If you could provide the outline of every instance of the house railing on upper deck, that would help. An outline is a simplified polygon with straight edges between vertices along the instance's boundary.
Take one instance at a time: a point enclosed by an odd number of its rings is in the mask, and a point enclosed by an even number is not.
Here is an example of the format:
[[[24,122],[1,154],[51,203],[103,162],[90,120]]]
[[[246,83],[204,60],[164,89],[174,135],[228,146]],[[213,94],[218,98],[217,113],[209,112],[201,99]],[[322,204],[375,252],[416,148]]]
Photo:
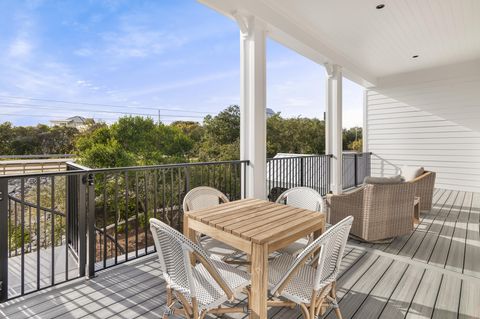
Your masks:
[[[227,161],[223,162],[194,163],[103,169],[92,169],[69,163],[66,171],[0,176],[0,301],[20,296],[73,279],[85,276],[94,276],[95,272],[153,252],[154,244],[149,229],[149,218],[155,217],[180,230],[183,223],[182,201],[185,195],[190,189],[201,185],[215,187],[227,195],[231,200],[240,199],[246,193],[240,184],[249,161]]]
[[[370,176],[371,172],[371,153],[368,152],[364,153],[344,153],[343,155],[342,172],[343,179],[342,181],[343,189],[347,189],[357,187],[363,183],[365,177]]]
[[[94,276],[97,271],[155,252],[148,222],[149,218],[155,217],[182,231],[183,219],[182,203],[184,195],[191,189],[198,186],[211,186],[220,190],[232,200],[243,198],[246,190],[241,187],[249,161],[226,161],[222,162],[194,163],[102,169],[92,169],[73,163],[68,163],[65,170],[60,171],[0,176],[0,301],[20,296],[70,280],[85,276]],[[299,186],[312,187],[323,195],[330,191],[331,155],[315,155],[267,159],[267,192],[272,200],[284,189]],[[369,172],[369,154],[358,154],[353,157],[355,165],[351,168],[348,156],[344,157],[344,180],[352,180],[358,185],[363,176]]]

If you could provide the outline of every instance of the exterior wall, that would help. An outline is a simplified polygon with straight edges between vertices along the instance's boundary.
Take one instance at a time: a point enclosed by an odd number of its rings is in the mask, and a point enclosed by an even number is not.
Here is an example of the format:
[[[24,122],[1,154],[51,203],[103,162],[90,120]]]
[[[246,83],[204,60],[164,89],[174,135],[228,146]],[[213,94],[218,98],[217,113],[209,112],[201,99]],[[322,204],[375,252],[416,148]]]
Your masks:
[[[372,157],[372,176],[390,176],[398,173],[403,165],[422,166],[437,173],[436,187],[459,190],[480,191],[480,60],[456,65],[380,79],[380,85],[374,89],[367,90],[365,98],[365,110],[366,144],[369,151],[375,153]]]

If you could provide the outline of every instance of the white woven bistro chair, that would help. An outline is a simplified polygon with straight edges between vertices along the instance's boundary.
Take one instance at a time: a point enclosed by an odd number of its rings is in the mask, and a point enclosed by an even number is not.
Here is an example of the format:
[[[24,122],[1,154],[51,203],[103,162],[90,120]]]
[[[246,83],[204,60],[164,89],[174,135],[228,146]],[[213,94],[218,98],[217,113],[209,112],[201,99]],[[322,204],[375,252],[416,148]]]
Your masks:
[[[248,312],[243,307],[219,307],[226,302],[234,300],[250,283],[250,278],[249,274],[222,261],[209,257],[201,246],[194,243],[177,231],[159,220],[152,218],[150,222],[150,227],[158,254],[162,272],[167,285],[167,297],[166,310],[162,318],[168,318],[169,314],[179,315],[187,318],[202,319],[209,313],[218,314],[237,312]]]
[[[328,307],[332,305],[338,318],[342,318],[336,299],[336,281],[351,226],[354,218],[349,216],[330,228],[321,236],[315,240],[296,257],[286,253],[282,254],[269,262],[269,279],[270,292],[273,296],[286,298],[288,301],[276,300],[268,302],[272,306],[292,306],[299,305],[305,319],[315,319]],[[314,262],[318,257],[318,263]]]
[[[311,188],[305,187],[296,187],[285,191],[277,198],[276,203],[287,204],[287,205],[308,210],[321,212],[325,212],[325,206],[324,201],[322,197],[318,192]],[[297,254],[304,249],[307,245],[311,243],[313,237],[311,234],[309,237],[303,238],[280,250],[280,252],[286,252],[292,255],[296,255]]]
[[[188,192],[185,196],[183,202],[183,209],[185,213],[192,210],[197,210],[206,208],[213,207],[220,204],[229,202],[227,196],[220,191],[214,188],[205,186],[201,186],[193,189]]]
[[[183,202],[183,211],[188,212],[192,210],[196,210],[208,208],[216,206],[220,204],[229,202],[227,196],[220,191],[214,188],[206,186],[200,186],[189,191],[185,196]],[[244,253],[233,248],[219,241],[207,236],[201,237],[201,234],[197,234],[197,243],[203,247],[209,254],[213,251],[216,254],[224,254],[223,261],[235,264],[243,264],[248,263],[240,258]]]

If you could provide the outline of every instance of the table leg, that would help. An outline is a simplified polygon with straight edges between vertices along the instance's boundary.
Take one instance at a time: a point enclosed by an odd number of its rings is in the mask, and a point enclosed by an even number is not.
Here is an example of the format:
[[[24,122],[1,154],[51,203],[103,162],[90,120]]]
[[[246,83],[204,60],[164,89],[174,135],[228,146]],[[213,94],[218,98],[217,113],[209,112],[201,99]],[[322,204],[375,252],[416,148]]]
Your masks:
[[[251,305],[252,319],[267,319],[267,309],[268,287],[268,245],[264,244],[265,245],[253,243],[251,259],[252,259],[251,268],[252,272],[251,273]]]
[[[322,227],[318,230],[314,232],[314,239],[315,239],[319,237],[324,233],[325,233],[326,229],[326,225],[327,224],[323,223]]]
[[[185,236],[189,239],[194,242],[196,242],[196,232],[189,227],[189,219],[188,214],[184,214],[183,219],[183,232]],[[195,254],[190,254],[190,258],[192,265],[195,265],[196,263],[196,259],[194,255]]]

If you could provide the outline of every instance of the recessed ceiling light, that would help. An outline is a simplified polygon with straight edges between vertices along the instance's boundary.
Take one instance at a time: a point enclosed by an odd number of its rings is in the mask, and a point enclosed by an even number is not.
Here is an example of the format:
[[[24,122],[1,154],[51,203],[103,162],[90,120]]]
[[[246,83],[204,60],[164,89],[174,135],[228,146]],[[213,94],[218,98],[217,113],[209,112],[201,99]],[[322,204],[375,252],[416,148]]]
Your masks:
[[[376,6],[376,9],[382,9],[386,6],[384,4],[380,4]]]
[[[418,58],[420,56],[418,55],[413,55],[412,58]]]

